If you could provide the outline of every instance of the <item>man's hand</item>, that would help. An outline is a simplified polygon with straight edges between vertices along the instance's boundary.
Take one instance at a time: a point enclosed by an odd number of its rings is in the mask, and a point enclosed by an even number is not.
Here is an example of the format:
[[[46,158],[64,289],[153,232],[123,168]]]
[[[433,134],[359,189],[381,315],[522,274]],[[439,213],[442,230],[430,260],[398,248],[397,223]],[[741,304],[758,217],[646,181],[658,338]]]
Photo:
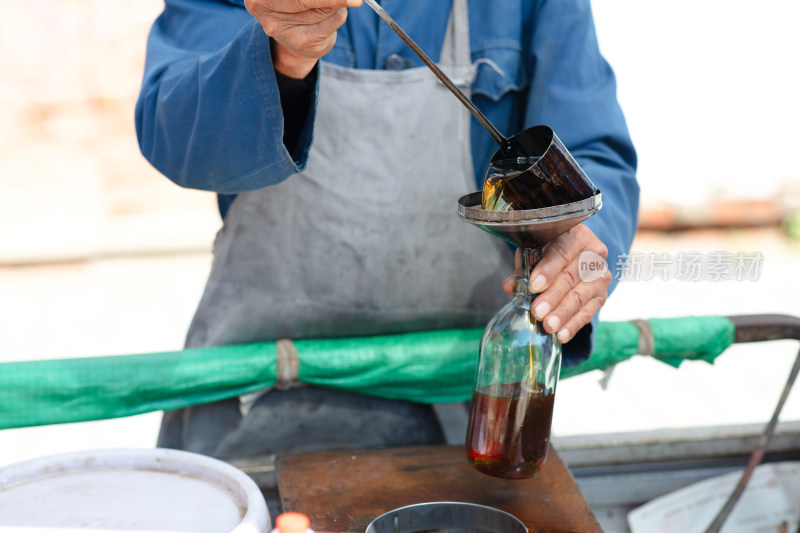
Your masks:
[[[612,274],[606,269],[603,276],[591,282],[582,281],[579,274],[579,258],[582,252],[589,251],[607,259],[608,252],[606,247],[586,225],[579,224],[549,243],[544,247],[542,259],[534,268],[530,276],[530,290],[534,293],[540,293],[533,302],[531,308],[535,318],[543,323],[545,330],[549,333],[556,333],[558,340],[562,343],[568,342],[585,325],[589,323],[594,315],[606,301]],[[503,282],[503,290],[512,295],[515,281],[513,276]]]
[[[276,71],[291,78],[302,79],[310,73],[318,59],[330,51],[336,41],[336,32],[346,20],[347,7],[359,7],[363,0],[245,0],[245,6],[248,12],[259,21],[266,34],[271,38],[273,64]]]

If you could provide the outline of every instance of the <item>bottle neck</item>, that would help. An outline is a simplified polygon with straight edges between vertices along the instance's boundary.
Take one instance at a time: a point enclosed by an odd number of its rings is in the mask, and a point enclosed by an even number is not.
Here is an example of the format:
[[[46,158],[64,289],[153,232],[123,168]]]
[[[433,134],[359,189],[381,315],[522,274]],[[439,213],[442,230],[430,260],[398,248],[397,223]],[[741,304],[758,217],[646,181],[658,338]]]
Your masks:
[[[535,296],[530,290],[529,280],[531,272],[541,258],[542,254],[541,249],[537,248],[520,248],[521,267],[520,271],[517,275],[516,280],[515,295],[526,297]]]

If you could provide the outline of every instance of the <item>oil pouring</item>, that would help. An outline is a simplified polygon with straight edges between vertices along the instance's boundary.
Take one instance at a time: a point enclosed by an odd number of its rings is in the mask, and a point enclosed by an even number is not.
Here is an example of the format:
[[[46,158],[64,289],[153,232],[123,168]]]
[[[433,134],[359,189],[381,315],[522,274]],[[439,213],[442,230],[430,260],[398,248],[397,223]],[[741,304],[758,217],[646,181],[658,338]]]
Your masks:
[[[529,275],[541,256],[544,245],[601,209],[601,196],[550,129],[543,125],[526,131],[535,133],[541,145],[532,148],[530,157],[514,159],[496,157],[489,169],[485,189],[465,196],[459,200],[458,212],[462,219],[509,242],[519,248],[521,261],[513,299],[500,310],[487,325],[480,344],[466,443],[467,460],[477,470],[496,477],[518,479],[532,477],[543,468],[549,446],[551,423],[562,352],[561,345],[553,334],[548,334],[531,313],[531,304],[536,296],[529,289]]]

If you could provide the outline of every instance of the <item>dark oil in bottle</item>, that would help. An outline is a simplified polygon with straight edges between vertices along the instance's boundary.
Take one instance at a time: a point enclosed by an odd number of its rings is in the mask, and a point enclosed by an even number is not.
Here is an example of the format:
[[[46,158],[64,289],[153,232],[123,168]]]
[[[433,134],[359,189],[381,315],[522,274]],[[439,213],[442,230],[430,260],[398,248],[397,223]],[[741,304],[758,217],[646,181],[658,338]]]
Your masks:
[[[544,465],[548,450],[555,394],[538,395],[534,392],[528,393],[520,392],[519,384],[501,386],[508,390],[493,391],[473,392],[472,414],[466,437],[467,454],[469,463],[480,472],[497,477],[509,479],[519,479],[531,477],[538,473]],[[516,391],[512,394],[507,394],[511,389]]]

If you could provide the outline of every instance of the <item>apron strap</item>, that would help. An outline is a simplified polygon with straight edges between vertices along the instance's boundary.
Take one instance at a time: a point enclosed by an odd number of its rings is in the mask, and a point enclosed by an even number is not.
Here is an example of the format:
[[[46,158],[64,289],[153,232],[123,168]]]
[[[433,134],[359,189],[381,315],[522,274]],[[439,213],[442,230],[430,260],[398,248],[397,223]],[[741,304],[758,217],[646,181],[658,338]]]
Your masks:
[[[468,88],[474,79],[474,69],[471,59],[469,20],[467,5],[467,0],[453,0],[452,6],[439,63],[441,67],[447,71],[448,75],[460,89]]]

